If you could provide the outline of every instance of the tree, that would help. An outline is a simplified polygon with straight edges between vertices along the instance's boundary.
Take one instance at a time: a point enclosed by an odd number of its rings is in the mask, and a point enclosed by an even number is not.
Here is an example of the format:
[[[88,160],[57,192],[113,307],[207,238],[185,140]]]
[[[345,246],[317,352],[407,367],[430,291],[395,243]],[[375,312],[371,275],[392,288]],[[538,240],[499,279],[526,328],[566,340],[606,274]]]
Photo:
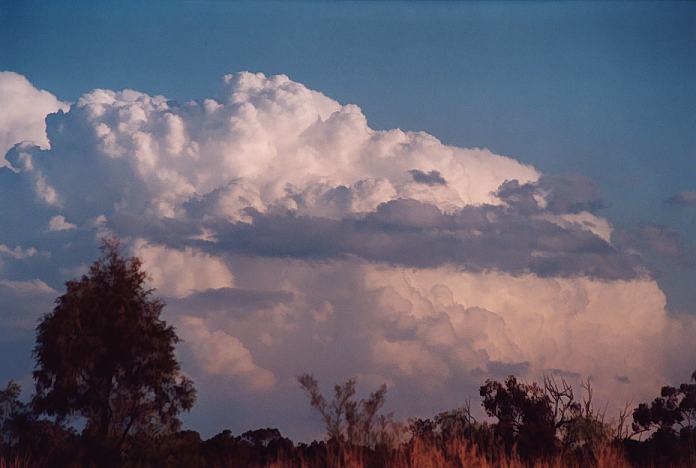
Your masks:
[[[352,466],[351,460],[365,456],[365,451],[374,453],[379,448],[383,449],[397,446],[401,441],[401,426],[393,421],[391,414],[386,415],[378,414],[385,401],[387,387],[383,384],[366,399],[355,400],[356,378],[351,378],[342,384],[334,386],[334,396],[331,403],[321,394],[317,380],[310,374],[298,375],[298,382],[310,399],[310,406],[318,412],[324,421],[327,433],[326,451],[327,461],[330,466]],[[384,464],[376,462],[373,466],[380,466]]]
[[[26,412],[25,405],[18,399],[22,388],[15,382],[10,380],[4,389],[0,391],[0,432],[2,436],[0,439],[0,443],[3,447],[13,445],[16,441],[16,436],[14,427],[16,420]]]
[[[691,377],[692,383],[683,383],[679,387],[667,386],[662,387],[660,397],[654,399],[650,405],[642,403],[633,412],[634,423],[633,428],[638,433],[648,431],[653,429],[667,433],[676,435],[677,431],[684,433],[690,433],[696,431],[696,370]]]
[[[543,387],[535,383],[528,384],[520,382],[513,376],[509,376],[504,383],[488,380],[480,389],[480,394],[483,398],[482,404],[488,415],[498,419],[495,429],[508,449],[516,445],[523,457],[533,457],[551,454],[559,449],[572,452],[581,457],[593,457],[597,451],[610,442],[610,430],[608,425],[604,423],[604,415],[595,411],[593,407],[593,389],[589,379],[581,385],[586,394],[581,403],[576,401],[573,389],[564,379],[557,380],[553,377],[544,377]]]
[[[691,463],[696,463],[696,371],[691,374],[691,383],[682,383],[678,387],[668,386],[662,386],[660,397],[655,398],[650,404],[642,403],[633,411],[633,425],[634,435],[652,431],[647,443],[650,458],[665,458],[671,463],[682,457],[689,458]]]
[[[19,399],[21,388],[16,382],[10,380],[4,390],[0,390],[0,452],[3,459],[32,459],[32,466],[38,467],[49,466],[66,466],[69,459],[73,461],[78,458],[78,448],[75,439],[76,435],[74,431],[52,421],[37,419],[31,410],[30,406]]]
[[[138,258],[125,258],[121,255],[118,240],[109,238],[102,243],[102,257],[91,266],[88,274],[66,283],[66,292],[56,300],[54,309],[42,318],[37,328],[36,345],[33,352],[36,362],[34,373],[36,392],[31,402],[37,414],[45,414],[61,421],[72,416],[82,416],[86,424],[83,433],[103,447],[118,451],[130,434],[144,434],[152,436],[177,430],[180,425],[177,413],[191,408],[196,397],[192,381],[183,375],[174,354],[175,345],[179,340],[173,327],[160,318],[164,305],[145,285],[147,276]]]
[[[385,402],[386,392],[386,385],[382,385],[366,399],[354,401],[356,381],[353,377],[341,385],[334,385],[334,400],[329,404],[319,390],[317,381],[311,374],[305,374],[298,377],[298,381],[309,397],[311,406],[321,415],[326,427],[328,439],[341,443],[344,438],[352,445],[371,446],[380,439],[374,424],[378,422],[382,425],[388,424],[386,420],[378,418],[377,414]]]
[[[504,442],[509,451],[516,443],[521,455],[527,457],[548,454],[556,449],[554,414],[550,400],[543,388],[534,383],[530,384],[521,383],[513,376],[509,376],[504,383],[488,380],[480,389],[480,394],[483,398],[482,404],[488,415],[498,419],[495,429]]]

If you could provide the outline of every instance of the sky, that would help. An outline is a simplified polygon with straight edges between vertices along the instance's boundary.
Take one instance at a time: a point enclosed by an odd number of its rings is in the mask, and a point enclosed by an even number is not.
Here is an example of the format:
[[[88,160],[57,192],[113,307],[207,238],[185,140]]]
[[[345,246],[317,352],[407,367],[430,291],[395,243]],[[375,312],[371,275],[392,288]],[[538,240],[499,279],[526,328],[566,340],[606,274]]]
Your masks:
[[[0,153],[8,152],[0,176],[0,346],[3,350],[0,375],[30,386],[32,327],[69,279],[80,274],[97,255],[98,238],[108,232],[121,236],[128,251],[142,257],[167,305],[167,314],[185,340],[180,350],[183,366],[199,385],[199,403],[186,422],[207,435],[228,426],[237,432],[271,424],[300,439],[319,432],[320,426],[305,407],[293,376],[310,370],[326,385],[357,374],[366,391],[386,381],[391,409],[402,415],[428,415],[460,404],[486,378],[498,378],[512,372],[531,378],[554,371],[571,379],[592,376],[611,402],[650,397],[661,384],[689,376],[696,356],[692,339],[696,308],[696,68],[696,4],[683,2],[226,2],[222,1],[118,2],[1,2],[0,10],[0,80]]]

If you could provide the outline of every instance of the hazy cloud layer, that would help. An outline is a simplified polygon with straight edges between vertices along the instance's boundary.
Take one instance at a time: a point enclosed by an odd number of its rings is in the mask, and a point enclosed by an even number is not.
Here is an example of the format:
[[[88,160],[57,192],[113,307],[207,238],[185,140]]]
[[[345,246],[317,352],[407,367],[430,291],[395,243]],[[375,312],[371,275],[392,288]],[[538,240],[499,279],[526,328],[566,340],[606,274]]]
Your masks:
[[[0,168],[0,286],[7,328],[33,322],[48,309],[63,280],[81,274],[97,253],[98,238],[111,233],[122,237],[125,250],[141,257],[154,285],[167,302],[166,314],[185,341],[178,347],[186,369],[200,386],[201,404],[192,417],[207,430],[211,410],[228,414],[228,424],[244,420],[257,425],[278,424],[297,435],[308,433],[305,425],[288,423],[306,412],[293,376],[311,370],[327,384],[357,374],[367,385],[390,384],[392,410],[424,414],[458,405],[484,378],[515,372],[533,379],[550,372],[574,379],[592,375],[603,397],[614,391],[619,401],[648,397],[663,383],[689,374],[694,353],[692,320],[667,315],[664,296],[643,263],[642,252],[650,249],[667,256],[680,256],[684,245],[667,231],[651,225],[630,235],[616,231],[597,211],[604,205],[593,182],[577,175],[543,175],[531,167],[485,150],[446,146],[427,133],[371,130],[358,106],[343,105],[284,76],[243,73],[227,76],[216,97],[180,103],[134,91],[92,90],[67,110],[46,117],[47,140],[14,146],[6,156],[13,168]],[[39,122],[34,114],[13,117],[16,129]],[[45,95],[29,86],[27,101]],[[226,409],[210,409],[214,401],[226,402]]]
[[[671,197],[666,200],[667,203],[680,206],[692,206],[696,207],[696,191],[684,191],[678,193]]]

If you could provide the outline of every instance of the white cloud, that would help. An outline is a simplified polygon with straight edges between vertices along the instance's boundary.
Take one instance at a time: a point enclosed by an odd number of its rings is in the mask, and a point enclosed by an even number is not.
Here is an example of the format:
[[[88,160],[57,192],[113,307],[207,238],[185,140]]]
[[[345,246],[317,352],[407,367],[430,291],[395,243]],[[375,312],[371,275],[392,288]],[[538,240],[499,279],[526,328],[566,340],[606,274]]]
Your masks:
[[[34,172],[36,191],[48,204],[62,203],[67,210],[92,207],[91,216],[116,210],[178,218],[183,212],[186,201],[202,200],[210,214],[234,220],[243,219],[242,209],[249,207],[264,211],[278,205],[303,213],[340,217],[348,213],[373,210],[380,203],[397,198],[408,197],[435,204],[446,211],[469,204],[498,201],[491,193],[506,179],[535,180],[539,174],[532,168],[482,149],[465,149],[444,145],[432,136],[422,132],[376,131],[369,128],[365,117],[357,106],[340,104],[281,75],[268,78],[261,74],[242,73],[227,76],[220,97],[179,105],[135,91],[96,90],[82,96],[67,114],[50,120],[48,131],[52,138],[51,158],[63,160],[66,164],[79,163],[80,171],[67,171],[64,166],[51,165],[25,154],[17,163],[24,172]],[[447,183],[430,185],[414,180],[411,170],[442,173]],[[335,198],[348,189],[349,200]],[[126,184],[129,190],[108,191]],[[85,201],[85,191],[95,192]],[[74,144],[84,148],[76,153]]]
[[[0,255],[3,254],[15,259],[24,259],[35,256],[39,253],[35,247],[23,248],[20,246],[15,246],[13,249],[4,244],[0,244]]]
[[[539,217],[547,220],[564,228],[568,228],[574,226],[587,230],[591,232],[608,243],[611,242],[611,236],[613,229],[608,221],[605,219],[585,211],[577,213],[557,215],[546,214]]]
[[[249,351],[239,339],[220,330],[209,330],[202,319],[194,316],[183,316],[180,322],[181,333],[187,344],[193,351],[196,359],[200,364],[205,372],[214,375],[219,375],[239,381],[242,385],[251,390],[269,390],[277,382],[272,372],[259,367],[255,364]]]
[[[57,294],[58,292],[39,279],[24,281],[19,281],[1,280],[0,278],[0,285],[10,289],[16,293],[22,295],[41,294],[39,293]]]
[[[52,217],[49,221],[49,231],[62,231],[74,229],[76,228],[76,225],[66,221],[65,217],[60,215]]]
[[[59,100],[48,91],[36,89],[25,77],[17,73],[4,71],[0,73],[0,133],[0,167],[7,164],[4,158],[5,153],[15,144],[26,140],[31,141],[44,148],[48,147],[48,141],[46,136],[44,120],[47,114],[62,110],[67,110],[68,106]]]
[[[214,288],[231,287],[233,283],[233,277],[226,265],[219,259],[208,254],[202,253],[189,248],[178,250],[165,247],[161,245],[150,244],[139,238],[134,244],[133,253],[142,260],[145,269],[148,273],[154,286],[160,294],[167,296],[182,297],[198,291]]]

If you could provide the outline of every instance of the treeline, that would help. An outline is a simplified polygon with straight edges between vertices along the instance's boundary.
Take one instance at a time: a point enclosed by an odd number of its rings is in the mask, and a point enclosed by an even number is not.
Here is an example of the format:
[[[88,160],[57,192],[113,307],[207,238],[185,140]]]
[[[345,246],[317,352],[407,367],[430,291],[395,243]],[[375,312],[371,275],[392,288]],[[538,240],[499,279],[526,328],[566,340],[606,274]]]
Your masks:
[[[102,256],[81,279],[66,282],[66,292],[56,300],[55,309],[43,316],[37,328],[33,395],[28,402],[20,401],[20,387],[12,381],[0,393],[0,467],[233,467],[256,466],[295,467],[395,467],[540,466],[696,466],[696,371],[688,384],[663,387],[659,397],[632,410],[627,407],[614,422],[593,407],[593,387],[586,381],[579,396],[565,380],[547,376],[541,383],[526,383],[511,375],[503,381],[487,380],[479,389],[486,420],[480,422],[472,414],[470,403],[427,419],[412,418],[402,423],[381,412],[387,393],[384,385],[363,399],[357,399],[354,378],[335,386],[329,399],[320,392],[318,383],[310,374],[298,377],[299,386],[308,396],[309,404],[325,424],[326,440],[297,445],[274,429],[258,429],[235,436],[226,430],[204,441],[196,431],[182,430],[178,414],[193,407],[196,395],[193,383],[182,374],[174,353],[178,339],[172,327],[159,317],[164,306],[145,285],[146,275],[138,258],[123,258],[117,240],[106,240]]]
[[[542,385],[522,383],[512,375],[502,382],[488,380],[480,388],[482,404],[491,421],[476,421],[469,405],[425,419],[412,418],[405,424],[379,413],[385,399],[385,387],[380,388],[366,399],[355,400],[355,380],[336,386],[330,402],[319,392],[317,382],[308,374],[298,379],[310,398],[310,406],[318,412],[326,426],[326,440],[296,444],[273,428],[253,430],[234,437],[228,429],[204,441],[196,431],[182,430],[157,434],[129,433],[117,451],[104,449],[110,445],[87,430],[78,431],[57,421],[37,417],[26,404],[18,400],[19,386],[11,382],[0,394],[2,413],[2,458],[8,466],[81,467],[86,466],[181,467],[324,467],[329,466],[370,467],[567,466],[696,466],[696,375],[694,371],[692,383],[665,387],[653,402],[639,405],[629,417],[625,412],[612,424],[605,422],[603,414],[595,412],[592,403],[592,387],[586,382],[582,400],[576,400],[573,390],[565,381],[546,378]]]

